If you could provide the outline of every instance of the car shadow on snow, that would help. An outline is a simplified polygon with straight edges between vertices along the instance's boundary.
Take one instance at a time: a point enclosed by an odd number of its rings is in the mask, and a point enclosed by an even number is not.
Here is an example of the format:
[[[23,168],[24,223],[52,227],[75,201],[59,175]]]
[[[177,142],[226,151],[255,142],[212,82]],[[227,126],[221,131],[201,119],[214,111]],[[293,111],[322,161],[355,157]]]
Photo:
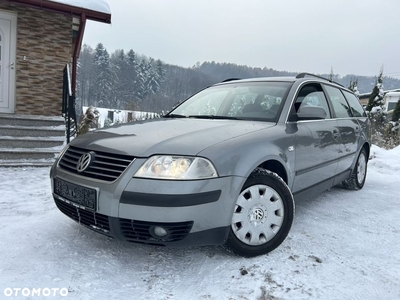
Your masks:
[[[64,232],[65,236],[64,242],[64,247],[70,248],[71,252],[77,247],[84,247],[88,252],[95,253],[118,253],[119,256],[128,256],[131,258],[149,256],[160,255],[168,257],[170,259],[179,261],[181,259],[186,256],[202,256],[210,258],[217,256],[222,257],[231,257],[235,255],[229,252],[222,246],[208,246],[186,247],[169,247],[150,245],[125,241],[120,241],[93,231],[79,224],[69,220],[65,221],[69,223],[67,228]]]

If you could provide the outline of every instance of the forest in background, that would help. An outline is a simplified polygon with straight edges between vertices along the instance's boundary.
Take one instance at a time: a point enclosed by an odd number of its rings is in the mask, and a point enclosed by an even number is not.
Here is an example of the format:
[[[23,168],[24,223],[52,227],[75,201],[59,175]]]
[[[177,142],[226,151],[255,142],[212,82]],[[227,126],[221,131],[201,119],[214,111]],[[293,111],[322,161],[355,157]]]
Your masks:
[[[167,64],[158,59],[150,58],[130,50],[126,52],[122,50],[117,50],[110,54],[100,42],[94,49],[86,45],[82,47],[78,64],[76,103],[76,108],[79,116],[82,111],[82,106],[92,106],[119,109],[149,111],[159,113],[169,111],[173,106],[182,101],[194,93],[212,84],[223,81],[228,78],[241,78],[283,76],[295,76],[299,72],[280,71],[265,67],[257,68],[229,63],[203,62],[188,68]],[[346,87],[356,80],[359,93],[368,93],[372,92],[377,82],[378,76],[358,76],[350,74],[342,77],[333,73],[317,74],[326,78],[330,78]],[[384,76],[383,81],[384,90],[400,89],[400,79]]]

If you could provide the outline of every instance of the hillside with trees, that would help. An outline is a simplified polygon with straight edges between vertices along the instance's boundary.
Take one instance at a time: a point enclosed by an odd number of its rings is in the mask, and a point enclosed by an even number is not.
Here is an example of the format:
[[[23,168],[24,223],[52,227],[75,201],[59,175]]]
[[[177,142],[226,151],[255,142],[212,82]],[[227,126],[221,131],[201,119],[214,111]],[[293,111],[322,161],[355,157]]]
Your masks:
[[[82,106],[89,106],[104,107],[116,109],[135,109],[140,108],[143,101],[150,95],[158,93],[161,85],[165,79],[165,68],[162,61],[136,54],[133,50],[129,50],[126,54],[123,50],[117,50],[110,55],[101,43],[94,49],[88,46],[84,45],[79,58],[77,77],[77,91],[76,95],[77,107],[79,111]]]
[[[265,67],[257,68],[229,63],[206,62],[198,63],[190,68],[186,68],[165,63],[160,60],[138,54],[132,50],[127,51],[117,50],[110,55],[102,44],[98,44],[94,50],[85,44],[80,54],[77,79],[77,108],[79,115],[83,106],[89,106],[106,107],[116,109],[121,109],[151,111],[159,113],[170,110],[173,106],[182,101],[194,93],[210,85],[229,78],[242,78],[280,76],[296,76],[297,72],[280,71]],[[371,93],[377,83],[377,76],[358,76],[350,74],[342,77],[335,75],[331,68],[331,73],[318,75],[328,78],[332,77],[337,82],[347,87],[357,81],[357,88],[360,93]],[[383,76],[384,90],[400,89],[400,80],[395,78]]]

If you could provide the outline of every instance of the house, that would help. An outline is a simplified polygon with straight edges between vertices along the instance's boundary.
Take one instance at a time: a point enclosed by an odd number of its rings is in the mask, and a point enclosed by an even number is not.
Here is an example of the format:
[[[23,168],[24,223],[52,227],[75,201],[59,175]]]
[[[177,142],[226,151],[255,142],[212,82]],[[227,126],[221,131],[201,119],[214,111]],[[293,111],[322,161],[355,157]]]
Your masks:
[[[370,93],[364,93],[359,95],[359,100],[360,102],[364,107],[368,105],[370,95],[372,94]]]
[[[386,112],[391,110],[394,109],[395,105],[394,104],[390,104],[388,103],[396,102],[396,105],[399,99],[400,91],[400,89],[391,89],[393,90],[389,90],[383,91],[384,96],[384,100],[386,108]],[[371,92],[367,93],[364,93],[359,95],[359,98],[360,102],[363,106],[367,106],[369,101],[369,98],[371,94]],[[395,98],[397,97],[397,99],[395,102]]]
[[[0,0],[0,167],[6,160],[14,160],[29,159],[29,149],[50,148],[34,142],[56,133],[65,139],[64,121],[60,118],[63,108],[63,71],[66,65],[70,65],[70,94],[73,101],[76,89],[76,68],[87,20],[91,20],[111,24],[111,14],[108,4],[103,0]],[[26,150],[17,157],[13,157],[12,153],[22,148]],[[28,133],[29,126],[34,128]],[[44,154],[41,159],[46,159]]]

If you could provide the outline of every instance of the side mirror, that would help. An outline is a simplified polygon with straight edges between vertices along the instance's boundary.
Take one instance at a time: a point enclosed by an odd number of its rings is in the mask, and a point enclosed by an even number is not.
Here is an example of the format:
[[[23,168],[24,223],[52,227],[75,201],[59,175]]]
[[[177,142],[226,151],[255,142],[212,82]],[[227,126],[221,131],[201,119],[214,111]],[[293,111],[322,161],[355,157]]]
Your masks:
[[[303,108],[302,106],[297,114],[297,120],[313,120],[326,119],[327,117],[327,113],[325,109],[321,107],[315,106],[304,106]]]

